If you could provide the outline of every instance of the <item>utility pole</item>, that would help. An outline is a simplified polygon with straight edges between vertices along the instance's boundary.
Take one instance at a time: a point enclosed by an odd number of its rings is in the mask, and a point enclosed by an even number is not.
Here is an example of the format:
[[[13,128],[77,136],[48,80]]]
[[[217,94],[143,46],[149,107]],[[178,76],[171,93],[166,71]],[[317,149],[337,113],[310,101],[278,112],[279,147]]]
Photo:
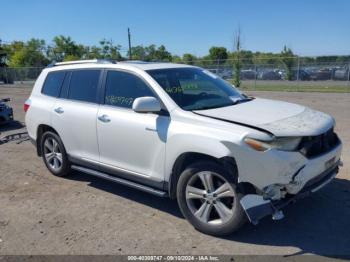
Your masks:
[[[130,30],[128,27],[128,37],[129,51],[129,60],[132,60],[131,45],[131,37]]]

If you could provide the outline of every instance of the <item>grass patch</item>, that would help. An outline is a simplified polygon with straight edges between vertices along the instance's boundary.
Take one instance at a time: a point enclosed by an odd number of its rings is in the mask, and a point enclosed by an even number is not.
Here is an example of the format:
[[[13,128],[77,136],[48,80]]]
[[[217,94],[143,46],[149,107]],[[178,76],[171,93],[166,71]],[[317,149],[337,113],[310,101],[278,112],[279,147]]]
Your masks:
[[[343,81],[292,81],[293,82],[287,81],[243,81],[242,86],[238,89],[246,91],[274,91],[297,92],[313,92],[334,93],[350,93],[350,83]]]
[[[298,87],[292,86],[275,86],[263,85],[265,86],[248,87],[242,86],[239,88],[240,90],[253,91],[275,91],[296,92],[314,92],[335,93],[349,93],[350,91],[350,87],[341,87],[337,86],[329,87],[313,87],[307,86],[303,87],[303,86]]]

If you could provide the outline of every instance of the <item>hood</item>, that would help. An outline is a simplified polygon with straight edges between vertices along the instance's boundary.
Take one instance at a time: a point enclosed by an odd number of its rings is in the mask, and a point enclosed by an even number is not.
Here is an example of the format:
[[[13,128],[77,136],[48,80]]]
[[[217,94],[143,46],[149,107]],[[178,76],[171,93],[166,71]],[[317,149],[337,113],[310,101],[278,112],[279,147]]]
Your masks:
[[[321,134],[331,128],[334,124],[334,119],[330,116],[324,113],[296,104],[279,101],[257,98],[248,102],[220,108],[205,110],[196,110],[195,113],[200,115],[247,126],[267,131],[276,136],[313,136]]]

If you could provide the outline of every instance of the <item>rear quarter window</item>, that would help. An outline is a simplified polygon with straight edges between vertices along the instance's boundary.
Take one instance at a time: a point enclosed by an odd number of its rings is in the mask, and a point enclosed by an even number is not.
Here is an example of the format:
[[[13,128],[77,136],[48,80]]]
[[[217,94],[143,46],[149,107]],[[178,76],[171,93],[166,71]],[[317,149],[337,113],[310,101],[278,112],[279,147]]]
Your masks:
[[[60,92],[60,89],[64,80],[66,72],[64,71],[59,71],[55,72],[49,72],[45,80],[44,85],[42,89],[42,93],[46,95],[54,97],[58,97]]]

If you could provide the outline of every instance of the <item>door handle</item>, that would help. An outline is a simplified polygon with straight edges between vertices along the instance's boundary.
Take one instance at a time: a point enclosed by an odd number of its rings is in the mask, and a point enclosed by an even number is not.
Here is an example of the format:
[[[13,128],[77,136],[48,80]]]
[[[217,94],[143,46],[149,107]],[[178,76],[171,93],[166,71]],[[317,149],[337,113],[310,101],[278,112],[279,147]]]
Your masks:
[[[63,108],[59,107],[53,110],[55,111],[55,112],[59,114],[65,113],[64,112]]]
[[[102,122],[106,123],[111,121],[109,117],[106,115],[101,115],[103,116],[99,116],[98,119]]]

